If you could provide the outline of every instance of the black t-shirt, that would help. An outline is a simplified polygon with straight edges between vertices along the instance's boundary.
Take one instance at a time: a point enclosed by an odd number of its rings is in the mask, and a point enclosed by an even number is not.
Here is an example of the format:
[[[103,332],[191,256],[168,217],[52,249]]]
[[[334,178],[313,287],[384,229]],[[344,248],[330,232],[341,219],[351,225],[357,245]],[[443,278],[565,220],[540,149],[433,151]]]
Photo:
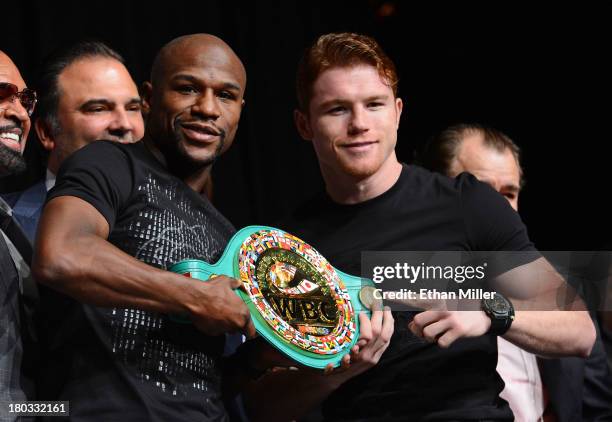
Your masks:
[[[40,400],[69,400],[71,420],[108,420],[184,421],[225,419],[226,415],[220,399],[220,357],[223,351],[224,337],[207,337],[190,325],[178,322],[164,314],[135,309],[103,308],[84,304],[46,288],[42,294],[41,341],[45,348],[40,387]],[[103,141],[97,141],[73,154],[64,164],[59,172],[55,188],[49,193],[48,200],[61,196],[75,196],[93,205],[107,220],[110,228],[108,241],[130,255],[150,265],[164,269],[183,259],[200,259],[212,263],[217,261],[234,231],[233,227],[208,201],[166,170],[153,156],[143,143],[124,145]]]
[[[467,173],[453,180],[418,167],[404,165],[400,177],[393,187],[378,197],[355,205],[335,204],[324,192],[304,205],[281,227],[314,246],[336,267],[350,274],[360,274],[361,251],[523,251],[534,250],[520,217],[497,192]],[[374,368],[344,384],[323,403],[323,414],[328,419],[413,420],[512,419],[511,409],[499,395],[504,386],[496,371],[497,357],[497,339],[490,335],[456,341],[450,348],[444,349],[415,337],[407,327],[414,313],[394,312],[395,331],[388,349]]]

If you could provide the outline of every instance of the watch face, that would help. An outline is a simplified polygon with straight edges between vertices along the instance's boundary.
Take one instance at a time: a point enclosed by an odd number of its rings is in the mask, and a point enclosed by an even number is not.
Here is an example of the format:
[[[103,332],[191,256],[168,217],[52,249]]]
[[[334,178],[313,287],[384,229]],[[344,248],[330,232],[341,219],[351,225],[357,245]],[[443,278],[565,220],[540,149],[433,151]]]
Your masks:
[[[486,304],[487,308],[493,313],[503,315],[509,313],[510,307],[509,302],[501,295],[496,293],[493,299],[487,299]]]
[[[348,348],[357,334],[354,313],[349,294],[333,267],[313,248],[299,239],[289,234],[274,230],[261,230],[250,235],[242,244],[238,258],[241,279],[244,283],[248,294],[260,315],[277,336],[303,350],[319,354],[335,354]]]

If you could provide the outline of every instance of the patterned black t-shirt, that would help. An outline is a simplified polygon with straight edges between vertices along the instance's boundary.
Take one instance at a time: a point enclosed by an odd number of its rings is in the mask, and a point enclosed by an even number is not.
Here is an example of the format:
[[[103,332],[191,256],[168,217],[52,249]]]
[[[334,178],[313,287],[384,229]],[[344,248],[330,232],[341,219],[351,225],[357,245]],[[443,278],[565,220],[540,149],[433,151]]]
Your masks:
[[[169,421],[218,420],[226,417],[220,398],[220,359],[225,338],[205,336],[192,325],[178,322],[167,315],[138,309],[104,308],[86,305],[58,293],[46,289],[42,295],[43,306],[44,358],[39,397],[50,400],[70,400],[71,419]],[[109,242],[128,254],[150,265],[164,269],[183,259],[200,259],[212,263],[218,260],[234,231],[233,227],[208,201],[166,170],[142,143],[127,145],[98,141],[77,152],[66,161],[59,172],[55,188],[49,193],[48,200],[61,196],[75,196],[93,205],[109,222]]]

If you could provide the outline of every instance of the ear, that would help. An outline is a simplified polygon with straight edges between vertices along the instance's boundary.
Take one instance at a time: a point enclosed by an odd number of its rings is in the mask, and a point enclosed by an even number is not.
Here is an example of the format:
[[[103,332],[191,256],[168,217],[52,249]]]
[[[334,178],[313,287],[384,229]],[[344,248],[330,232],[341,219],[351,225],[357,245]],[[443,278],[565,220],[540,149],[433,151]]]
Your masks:
[[[313,134],[312,136],[312,131],[308,120],[308,116],[298,109],[294,110],[294,119],[298,132],[303,139],[308,141],[312,140]]]
[[[403,108],[403,102],[401,98],[397,97],[395,100],[396,114],[396,129],[399,129],[401,115]]]
[[[148,81],[146,81],[141,84],[142,112],[145,116],[149,114],[151,106],[152,94],[152,84]]]
[[[55,146],[55,142],[53,137],[52,132],[48,124],[41,119],[39,117],[35,122],[35,130],[39,139],[45,150],[50,152],[54,150]]]

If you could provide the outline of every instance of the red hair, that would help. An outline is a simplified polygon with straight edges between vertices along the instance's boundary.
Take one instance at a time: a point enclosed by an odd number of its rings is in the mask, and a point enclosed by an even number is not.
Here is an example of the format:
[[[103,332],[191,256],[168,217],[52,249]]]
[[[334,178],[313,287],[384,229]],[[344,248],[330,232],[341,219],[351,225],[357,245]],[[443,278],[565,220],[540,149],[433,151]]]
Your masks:
[[[306,50],[298,65],[296,85],[298,105],[301,111],[307,112],[312,96],[312,87],[319,76],[325,71],[334,67],[347,67],[362,64],[370,65],[376,68],[382,80],[386,82],[393,91],[393,95],[397,97],[398,84],[399,80],[394,63],[384,52],[377,42],[369,36],[352,33],[331,33],[319,37],[313,45]]]

